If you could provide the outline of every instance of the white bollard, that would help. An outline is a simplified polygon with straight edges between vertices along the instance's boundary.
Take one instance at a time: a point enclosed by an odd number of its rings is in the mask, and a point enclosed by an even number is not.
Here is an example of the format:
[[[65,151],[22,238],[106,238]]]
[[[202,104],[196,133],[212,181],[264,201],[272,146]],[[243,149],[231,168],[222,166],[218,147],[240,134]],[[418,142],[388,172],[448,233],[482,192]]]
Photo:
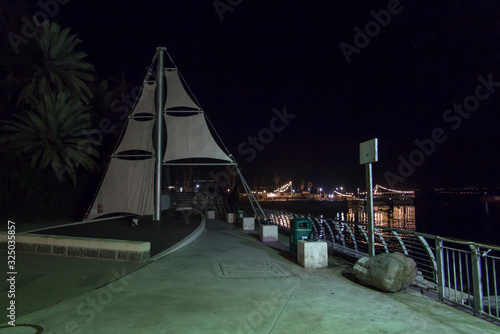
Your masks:
[[[260,240],[264,242],[271,242],[278,241],[278,226],[276,225],[261,225],[260,228]]]
[[[236,214],[234,213],[226,213],[226,219],[227,223],[229,223],[234,224],[236,221]]]
[[[297,246],[297,260],[299,265],[305,268],[324,268],[328,267],[328,258],[327,243],[323,241],[309,241],[299,240]]]
[[[243,217],[243,230],[254,230],[255,226],[255,218],[251,217]]]

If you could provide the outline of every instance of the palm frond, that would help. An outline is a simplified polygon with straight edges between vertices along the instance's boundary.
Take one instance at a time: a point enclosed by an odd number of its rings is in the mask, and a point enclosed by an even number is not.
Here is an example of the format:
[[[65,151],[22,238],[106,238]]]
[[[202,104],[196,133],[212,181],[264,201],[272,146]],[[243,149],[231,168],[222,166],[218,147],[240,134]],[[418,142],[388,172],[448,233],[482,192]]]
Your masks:
[[[95,147],[96,142],[84,134],[91,132],[91,119],[88,112],[89,107],[73,97],[68,93],[60,93],[56,95],[48,94],[39,99],[30,98],[30,110],[21,115],[13,115],[13,119],[1,121],[2,125],[0,129],[6,132],[7,136],[3,136],[0,141],[10,145],[18,151],[30,155],[30,163],[33,168],[45,169],[50,166],[65,166],[68,178],[76,185],[76,168],[80,166],[87,170],[93,170],[98,166],[94,160],[99,154]]]
[[[32,63],[31,78],[23,80],[24,83],[17,82],[23,86],[17,103],[27,103],[30,96],[38,97],[50,93],[57,94],[60,92],[68,92],[82,100],[84,104],[89,105],[93,99],[93,95],[89,85],[94,79],[93,73],[95,69],[93,65],[84,61],[88,54],[74,49],[82,41],[74,34],[70,34],[70,28],[61,29],[57,23],[47,23],[40,28],[36,38],[37,44],[41,53],[41,61]]]

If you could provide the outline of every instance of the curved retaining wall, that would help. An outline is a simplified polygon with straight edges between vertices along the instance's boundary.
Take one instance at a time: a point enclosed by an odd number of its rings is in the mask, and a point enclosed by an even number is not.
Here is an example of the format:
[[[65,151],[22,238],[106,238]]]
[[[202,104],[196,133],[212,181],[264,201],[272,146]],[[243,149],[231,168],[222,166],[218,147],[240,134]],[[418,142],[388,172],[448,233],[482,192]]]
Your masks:
[[[64,236],[31,234],[17,234],[15,238],[16,244],[16,251],[53,255],[69,256],[95,258],[136,262],[142,262],[147,261],[150,257],[150,242],[118,240],[110,239],[86,238]],[[9,235],[5,232],[0,232],[0,249],[8,249],[7,237]]]

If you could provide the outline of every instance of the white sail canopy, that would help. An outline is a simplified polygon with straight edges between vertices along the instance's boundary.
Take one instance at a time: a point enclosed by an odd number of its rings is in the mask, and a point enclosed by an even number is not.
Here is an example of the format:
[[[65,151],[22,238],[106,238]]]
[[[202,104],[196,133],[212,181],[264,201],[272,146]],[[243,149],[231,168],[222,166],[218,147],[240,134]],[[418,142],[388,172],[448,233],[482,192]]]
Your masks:
[[[154,151],[152,139],[152,133],[155,122],[156,109],[155,105],[156,81],[145,81],[137,103],[131,113],[124,131],[123,137],[112,158],[99,189],[86,218],[90,219],[100,216],[113,213],[131,213],[141,215],[153,214],[154,206],[154,171],[155,161],[153,157]],[[117,153],[139,150],[151,153],[151,157],[147,159],[137,160],[127,158],[123,159],[116,156]]]
[[[150,121],[137,121],[133,119],[130,119],[127,126],[124,136],[119,146],[116,151],[117,153],[126,151],[131,150],[141,150],[153,153],[152,131],[154,124],[154,119]]]
[[[209,130],[203,113],[199,113],[191,116],[173,116],[166,114],[165,119],[167,127],[167,145],[163,161],[163,163],[181,159],[200,158],[209,158],[232,162],[231,158],[220,148],[213,138]]]
[[[179,74],[176,68],[166,68],[164,73],[165,73],[167,89],[166,100],[164,109],[167,110],[177,107],[187,107],[197,109],[199,109],[199,107],[191,98],[187,93],[180,79]]]
[[[135,213],[139,215],[148,215],[153,214],[154,206],[154,170],[155,162],[153,158],[141,160],[125,160],[112,158],[98,193],[87,218],[91,219],[95,217],[107,214],[120,212],[127,213]]]
[[[141,150],[153,153],[152,133],[155,122],[154,115],[156,114],[155,105],[155,98],[156,82],[145,82],[137,104],[132,112],[126,127],[122,141],[115,152],[117,153],[130,150]]]
[[[140,114],[149,114],[153,115],[156,114],[155,100],[155,96],[157,84],[156,81],[145,81],[143,84],[140,97],[134,109],[131,114],[133,116]]]

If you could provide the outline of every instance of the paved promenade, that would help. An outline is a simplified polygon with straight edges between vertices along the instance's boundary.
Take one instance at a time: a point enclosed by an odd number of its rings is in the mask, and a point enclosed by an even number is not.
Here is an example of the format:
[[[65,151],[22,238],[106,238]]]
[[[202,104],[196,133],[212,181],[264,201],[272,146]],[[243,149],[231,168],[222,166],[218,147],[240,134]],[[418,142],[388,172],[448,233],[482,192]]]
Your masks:
[[[59,302],[19,316],[16,324],[35,324],[43,328],[43,333],[156,333],[161,334],[176,333],[419,333],[499,333],[500,327],[433,300],[412,289],[394,294],[380,292],[357,284],[350,274],[351,263],[338,258],[330,258],[329,267],[324,269],[303,269],[288,257],[287,237],[276,243],[264,244],[258,240],[258,232],[248,232],[219,220],[208,220],[204,234],[191,244],[169,255],[161,257],[141,267],[123,262],[95,260],[99,265],[99,271],[111,276],[131,273],[111,283],[88,291],[74,291],[74,295]],[[44,290],[35,291],[27,281],[18,298],[19,308],[33,300],[43,300],[56,293],[66,280],[78,280],[84,271],[95,270],[96,266],[75,259],[67,258],[47,269],[59,276],[51,281]],[[20,328],[0,329],[0,333],[29,333]],[[29,271],[34,269],[20,265],[19,271]]]

